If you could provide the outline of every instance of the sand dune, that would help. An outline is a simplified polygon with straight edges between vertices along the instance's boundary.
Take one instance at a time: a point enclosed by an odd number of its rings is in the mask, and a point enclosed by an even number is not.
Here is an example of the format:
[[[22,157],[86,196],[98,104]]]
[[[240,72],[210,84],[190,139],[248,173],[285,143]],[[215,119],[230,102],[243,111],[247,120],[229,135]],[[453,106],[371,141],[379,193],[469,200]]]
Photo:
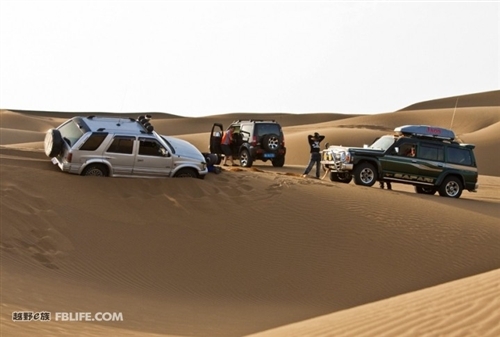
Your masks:
[[[457,135],[464,141],[475,143],[480,172],[478,193],[465,192],[459,200],[415,194],[411,186],[396,186],[390,191],[299,177],[308,159],[305,135],[319,130],[330,143],[360,146],[400,125],[414,123],[447,126],[455,109],[434,108],[426,103],[425,108],[366,116],[351,116],[339,114],[281,115],[288,151],[286,167],[277,168],[263,162],[250,169],[230,168],[218,175],[210,174],[204,179],[139,179],[82,177],[61,173],[42,152],[44,131],[66,120],[61,113],[1,111],[0,165],[1,237],[1,336],[248,336],[497,336],[500,332],[500,225],[500,168],[496,154],[499,141],[500,110],[494,106],[462,107],[455,111],[454,119]],[[187,139],[204,151],[208,144],[208,132],[213,122],[227,123],[248,114],[211,116],[197,119],[157,114],[154,121],[157,131]],[[124,321],[102,322],[56,322],[55,312],[119,312]],[[52,312],[51,322],[13,322],[13,311]]]

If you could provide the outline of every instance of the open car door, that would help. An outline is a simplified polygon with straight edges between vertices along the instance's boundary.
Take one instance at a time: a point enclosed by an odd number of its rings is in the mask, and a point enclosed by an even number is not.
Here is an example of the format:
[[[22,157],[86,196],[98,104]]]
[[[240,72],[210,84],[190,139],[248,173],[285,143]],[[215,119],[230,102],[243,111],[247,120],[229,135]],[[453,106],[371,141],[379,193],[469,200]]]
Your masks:
[[[221,142],[222,137],[223,133],[223,125],[219,123],[214,123],[211,130],[210,137],[209,147],[210,153],[214,153],[218,155],[220,157],[222,153]]]

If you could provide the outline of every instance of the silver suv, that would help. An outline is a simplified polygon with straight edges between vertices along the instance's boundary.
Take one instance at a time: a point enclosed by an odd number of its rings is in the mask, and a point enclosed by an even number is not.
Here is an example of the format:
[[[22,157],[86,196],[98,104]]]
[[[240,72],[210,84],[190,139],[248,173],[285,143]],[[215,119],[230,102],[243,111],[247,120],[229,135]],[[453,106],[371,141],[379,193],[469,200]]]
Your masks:
[[[76,174],[92,176],[191,177],[204,178],[208,171],[205,158],[197,148],[188,142],[180,139],[161,135],[155,132],[150,122],[151,116],[147,115],[138,118],[100,117],[93,116],[83,117],[73,117],[56,128],[49,130],[46,134],[44,143],[45,153],[62,171]]]

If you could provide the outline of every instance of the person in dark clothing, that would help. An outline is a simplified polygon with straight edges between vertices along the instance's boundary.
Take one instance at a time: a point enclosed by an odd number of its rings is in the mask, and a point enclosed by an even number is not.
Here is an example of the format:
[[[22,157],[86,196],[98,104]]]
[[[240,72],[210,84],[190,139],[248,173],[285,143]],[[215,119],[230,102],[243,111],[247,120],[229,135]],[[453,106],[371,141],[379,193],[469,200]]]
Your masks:
[[[320,145],[321,141],[326,137],[316,132],[314,135],[308,135],[308,140],[310,147],[310,159],[309,163],[302,176],[302,177],[306,177],[312,169],[316,163],[316,178],[319,179],[320,175],[320,160],[321,162]]]
[[[384,182],[383,180],[380,180],[379,185],[380,183],[380,188],[383,189],[384,189],[384,183],[387,184],[387,188],[388,190],[392,190],[392,187],[391,182],[387,181]]]

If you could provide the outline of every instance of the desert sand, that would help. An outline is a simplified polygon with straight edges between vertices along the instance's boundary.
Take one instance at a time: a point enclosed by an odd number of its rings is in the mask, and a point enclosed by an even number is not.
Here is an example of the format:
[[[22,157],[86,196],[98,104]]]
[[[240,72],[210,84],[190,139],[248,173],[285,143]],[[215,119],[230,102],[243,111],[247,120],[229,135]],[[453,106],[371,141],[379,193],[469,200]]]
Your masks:
[[[390,336],[500,336],[500,90],[416,103],[398,111],[369,115],[350,115],[338,113],[268,114],[239,113],[190,118],[154,112],[153,124],[158,132],[187,140],[206,153],[211,123],[247,118],[274,119],[282,123],[288,152],[284,168],[274,168],[270,163],[256,162],[253,168],[227,167],[219,174],[209,173],[205,179],[94,178],[62,173],[43,153],[44,133],[72,116],[96,113],[0,110],[1,336]],[[359,147],[403,124],[424,124],[453,128],[460,140],[475,144],[481,184],[476,194],[465,191],[460,199],[415,194],[411,186],[394,184],[392,191],[300,177],[309,159],[306,135],[318,131],[326,136],[325,143]],[[55,313],[121,313],[123,321],[56,321]],[[51,312],[51,321],[13,321],[13,312]]]

